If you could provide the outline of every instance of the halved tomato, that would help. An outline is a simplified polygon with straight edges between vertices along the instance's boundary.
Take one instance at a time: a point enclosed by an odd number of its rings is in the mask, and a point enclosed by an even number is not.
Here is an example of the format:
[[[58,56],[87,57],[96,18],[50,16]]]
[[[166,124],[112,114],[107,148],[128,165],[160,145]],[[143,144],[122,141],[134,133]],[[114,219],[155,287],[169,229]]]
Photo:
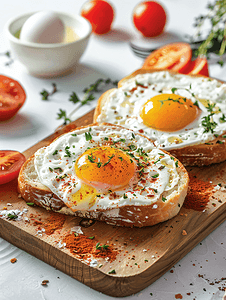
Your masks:
[[[168,69],[176,72],[183,73],[185,72],[189,65],[191,61],[192,55],[192,50],[189,44],[187,43],[173,43],[164,46],[154,51],[146,58],[142,67],[142,68],[149,69]]]
[[[8,77],[1,75],[0,76],[0,121],[8,120],[9,119],[13,117],[23,105],[25,101],[26,97],[25,91],[24,90],[22,86],[16,81]]]
[[[26,160],[25,156],[21,153],[17,151],[7,150],[0,150],[0,184],[3,184],[11,181],[17,177],[21,168],[23,164]]]
[[[197,75],[197,74],[202,75],[209,77],[208,62],[206,58],[204,57],[196,57],[198,58],[193,61],[192,60],[186,72],[186,74]]]

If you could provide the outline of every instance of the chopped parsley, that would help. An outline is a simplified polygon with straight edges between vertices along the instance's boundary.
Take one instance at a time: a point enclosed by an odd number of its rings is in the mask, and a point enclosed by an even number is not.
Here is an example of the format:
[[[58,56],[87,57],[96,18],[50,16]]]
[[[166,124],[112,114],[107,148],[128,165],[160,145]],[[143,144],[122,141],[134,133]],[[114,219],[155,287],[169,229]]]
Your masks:
[[[162,196],[162,201],[164,202],[168,199]]]
[[[157,178],[159,176],[158,172],[157,174],[150,176],[153,178]]]
[[[204,132],[202,133],[205,133],[209,132],[213,133],[215,128],[216,128],[217,124],[217,123],[213,121],[212,116],[215,114],[213,113],[212,113],[208,115],[203,117],[202,119],[203,121],[202,120],[202,125],[204,128]]]
[[[66,146],[65,149],[65,153],[67,154],[63,157],[71,157],[71,152],[69,151],[70,147],[68,146]]]
[[[52,155],[54,155],[58,154],[58,150],[55,150]]]
[[[90,132],[85,132],[85,135],[86,141],[92,140],[92,134],[91,136]]]

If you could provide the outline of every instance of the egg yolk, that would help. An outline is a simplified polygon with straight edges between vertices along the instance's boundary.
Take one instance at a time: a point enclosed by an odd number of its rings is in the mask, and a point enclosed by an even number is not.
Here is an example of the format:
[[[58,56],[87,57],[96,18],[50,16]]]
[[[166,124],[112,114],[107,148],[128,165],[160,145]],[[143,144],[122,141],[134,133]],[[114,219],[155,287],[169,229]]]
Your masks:
[[[75,170],[76,174],[83,182],[96,188],[99,190],[104,190],[108,189],[115,190],[127,186],[134,175],[136,169],[136,165],[132,158],[127,154],[121,150],[108,146],[103,146],[90,149],[84,152],[77,160],[75,164]]]
[[[142,108],[140,115],[145,125],[152,128],[162,131],[173,132],[182,129],[194,121],[201,112],[198,106],[194,104],[191,100],[176,94],[160,94],[153,97],[146,102]]]

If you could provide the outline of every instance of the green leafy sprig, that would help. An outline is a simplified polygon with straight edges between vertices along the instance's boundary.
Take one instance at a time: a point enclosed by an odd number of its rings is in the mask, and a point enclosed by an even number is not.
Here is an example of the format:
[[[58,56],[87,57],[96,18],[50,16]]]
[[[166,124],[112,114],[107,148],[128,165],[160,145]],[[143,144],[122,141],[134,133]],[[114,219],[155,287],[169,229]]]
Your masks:
[[[11,56],[11,55],[10,51],[7,51],[3,53],[0,53],[0,55],[3,55],[7,57],[8,59],[8,60],[5,64],[5,66],[10,66],[14,61]]]
[[[42,96],[42,100],[48,100],[49,96],[50,96],[57,92],[57,87],[55,83],[52,83],[53,88],[51,92],[49,92],[46,90],[45,89],[41,92],[40,93]]]
[[[195,36],[199,38],[202,37],[202,29],[205,23],[210,23],[211,28],[208,33],[207,37],[201,44],[197,50],[194,55],[207,56],[208,59],[210,53],[213,53],[219,56],[218,63],[222,66],[224,65],[223,56],[225,52],[226,46],[226,0],[217,0],[212,4],[208,4],[207,8],[208,12],[204,15],[201,15],[195,18],[194,27],[197,27],[197,31]],[[195,39],[193,36],[192,40],[194,41]]]
[[[99,79],[88,87],[83,90],[84,95],[82,99],[79,98],[77,94],[73,91],[70,96],[68,100],[74,104],[78,104],[77,105],[73,111],[67,116],[67,114],[65,110],[60,109],[60,113],[58,113],[58,118],[56,119],[63,119],[64,121],[64,125],[65,125],[71,122],[71,118],[74,113],[82,106],[86,104],[87,104],[95,99],[94,93],[97,93],[102,91],[100,87],[100,86],[104,84],[105,85],[112,84],[113,86],[117,86],[118,82],[119,81],[113,81],[110,79],[101,79],[103,78]]]

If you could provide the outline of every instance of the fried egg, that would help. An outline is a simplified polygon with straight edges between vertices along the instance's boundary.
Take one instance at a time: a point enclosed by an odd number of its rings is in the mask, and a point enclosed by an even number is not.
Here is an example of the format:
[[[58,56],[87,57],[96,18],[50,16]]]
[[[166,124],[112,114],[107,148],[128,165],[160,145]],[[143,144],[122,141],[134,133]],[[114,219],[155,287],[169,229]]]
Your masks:
[[[40,149],[35,154],[34,164],[40,182],[47,187],[55,194],[73,211],[87,211],[104,210],[112,208],[118,208],[125,205],[149,205],[153,204],[161,198],[164,203],[168,198],[162,193],[167,192],[167,195],[177,187],[180,179],[178,171],[178,161],[167,153],[156,148],[152,142],[146,137],[125,128],[118,126],[103,124],[105,125],[94,125],[75,130],[59,137],[48,146]]]
[[[206,142],[212,140],[226,131],[226,85],[216,80],[205,77],[196,77],[180,74],[171,73],[167,71],[161,71],[157,72],[139,74],[123,82],[121,87],[112,91],[103,105],[101,112],[95,121],[100,122],[106,122],[123,126],[144,134],[154,141],[156,146],[168,150]]]

